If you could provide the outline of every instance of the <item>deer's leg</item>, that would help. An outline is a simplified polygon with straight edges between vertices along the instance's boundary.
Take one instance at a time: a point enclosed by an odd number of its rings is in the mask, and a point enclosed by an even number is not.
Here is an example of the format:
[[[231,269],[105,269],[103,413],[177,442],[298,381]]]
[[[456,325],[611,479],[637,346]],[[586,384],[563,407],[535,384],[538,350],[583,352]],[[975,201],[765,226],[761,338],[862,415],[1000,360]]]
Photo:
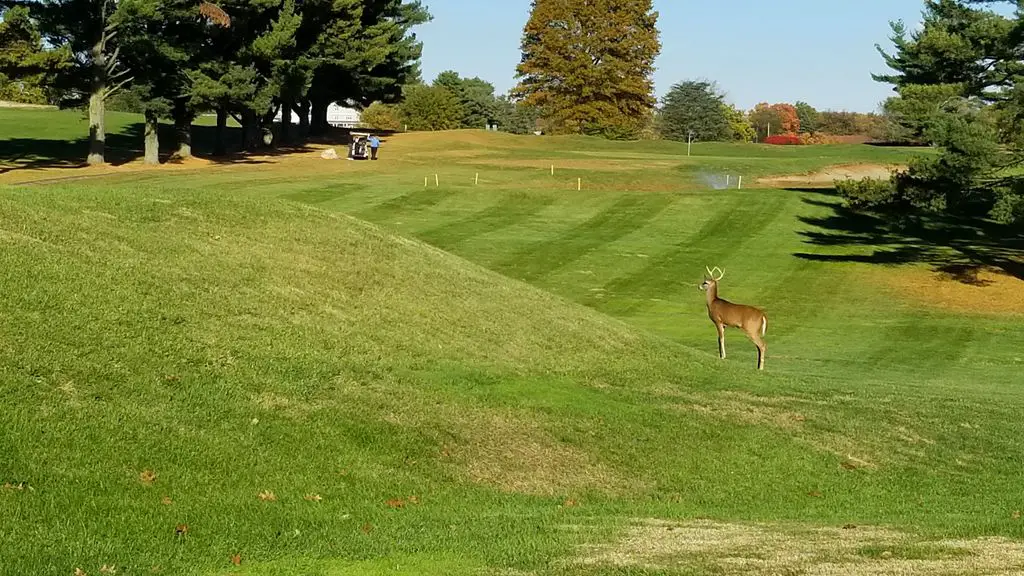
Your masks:
[[[754,332],[750,337],[757,348],[758,352],[757,366],[759,370],[763,370],[764,366],[766,350],[766,344],[758,332]]]
[[[718,336],[720,356],[722,359],[726,359],[725,338],[725,328],[723,324],[715,324],[718,332]]]

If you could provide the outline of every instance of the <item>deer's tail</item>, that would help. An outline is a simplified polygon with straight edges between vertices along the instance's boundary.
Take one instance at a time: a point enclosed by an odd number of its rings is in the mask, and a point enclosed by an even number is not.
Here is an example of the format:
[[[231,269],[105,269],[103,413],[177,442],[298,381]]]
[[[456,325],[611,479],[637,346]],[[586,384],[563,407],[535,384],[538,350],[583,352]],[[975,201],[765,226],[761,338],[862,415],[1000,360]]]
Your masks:
[[[766,336],[767,326],[767,317],[766,315],[762,315],[761,332],[762,337]]]

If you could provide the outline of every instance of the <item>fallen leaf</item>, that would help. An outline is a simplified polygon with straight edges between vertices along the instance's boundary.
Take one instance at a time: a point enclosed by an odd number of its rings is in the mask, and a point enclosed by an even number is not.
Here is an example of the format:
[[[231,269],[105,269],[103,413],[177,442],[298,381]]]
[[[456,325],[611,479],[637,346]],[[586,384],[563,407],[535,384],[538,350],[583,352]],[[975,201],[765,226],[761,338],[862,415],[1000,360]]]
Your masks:
[[[839,465],[843,468],[847,470],[855,470],[858,468],[854,464],[848,461],[844,461]]]
[[[276,495],[270,491],[262,491],[258,496],[261,501],[270,502],[276,501],[277,499]]]
[[[322,501],[323,498],[318,494],[308,494],[303,498],[307,501],[313,501],[318,502]]]
[[[843,526],[843,529],[848,530],[852,529],[856,529],[856,525],[852,524],[847,524]]]
[[[187,535],[189,529],[187,524],[178,524],[175,529],[175,534],[178,536],[183,536]]]
[[[103,574],[115,574],[117,569],[113,566],[109,566],[105,564],[101,567],[100,572]]]
[[[176,375],[166,375],[165,377],[165,381],[170,382],[176,382],[181,380],[180,376]]]
[[[416,496],[410,496],[408,499],[409,503],[416,505],[419,504],[419,498]]]
[[[171,498],[167,496],[163,496],[161,499],[161,504],[166,505],[172,505],[173,503],[172,499]]]
[[[886,550],[881,553],[881,558],[886,559],[892,558],[893,554],[891,551]]]
[[[817,490],[815,490],[808,493],[809,496],[819,498],[823,497],[823,493]]]
[[[392,499],[385,502],[389,507],[396,508],[401,508],[405,506],[405,501],[400,499]]]
[[[140,473],[139,478],[142,483],[146,485],[151,485],[155,482],[157,478],[157,474],[152,470],[148,469]]]
[[[87,573],[82,570],[81,569],[76,567],[74,572],[74,576],[87,576]]]
[[[362,532],[368,534],[373,530],[373,526],[371,524],[367,523],[361,527]]]
[[[236,566],[240,565],[242,561],[241,556],[240,554],[234,554],[230,559],[232,564]]]
[[[578,506],[578,502],[572,499],[567,499],[563,504],[564,507],[571,507]]]
[[[1011,516],[1013,520],[1020,520],[1022,516],[1022,515],[1021,511],[1017,510],[1019,511],[1014,511]]]

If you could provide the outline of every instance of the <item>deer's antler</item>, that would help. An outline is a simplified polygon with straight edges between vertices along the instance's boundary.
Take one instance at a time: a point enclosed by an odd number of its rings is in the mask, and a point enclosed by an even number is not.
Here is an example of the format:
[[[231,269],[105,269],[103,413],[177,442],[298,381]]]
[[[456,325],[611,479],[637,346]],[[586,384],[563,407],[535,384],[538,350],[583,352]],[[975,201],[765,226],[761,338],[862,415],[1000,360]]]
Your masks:
[[[711,276],[716,282],[721,280],[724,276],[724,271],[720,268],[716,266],[713,270],[709,270]],[[719,272],[716,276],[715,271]]]

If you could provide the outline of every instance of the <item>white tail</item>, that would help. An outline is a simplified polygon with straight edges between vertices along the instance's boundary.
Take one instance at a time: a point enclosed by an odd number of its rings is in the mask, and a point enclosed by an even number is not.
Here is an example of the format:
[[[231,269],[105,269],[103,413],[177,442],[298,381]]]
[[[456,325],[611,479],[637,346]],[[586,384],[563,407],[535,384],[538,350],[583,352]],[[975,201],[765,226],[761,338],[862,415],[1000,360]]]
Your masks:
[[[734,327],[742,329],[758,349],[758,369],[763,371],[766,351],[766,345],[763,339],[767,330],[767,317],[763,310],[752,306],[733,303],[718,297],[718,283],[724,276],[724,271],[717,267],[713,270],[706,267],[708,276],[699,287],[706,292],[708,315],[718,330],[720,354],[723,359],[726,357],[724,332],[726,327]]]

